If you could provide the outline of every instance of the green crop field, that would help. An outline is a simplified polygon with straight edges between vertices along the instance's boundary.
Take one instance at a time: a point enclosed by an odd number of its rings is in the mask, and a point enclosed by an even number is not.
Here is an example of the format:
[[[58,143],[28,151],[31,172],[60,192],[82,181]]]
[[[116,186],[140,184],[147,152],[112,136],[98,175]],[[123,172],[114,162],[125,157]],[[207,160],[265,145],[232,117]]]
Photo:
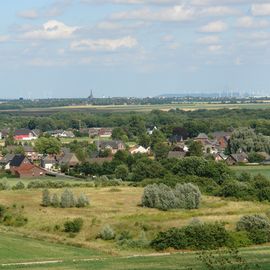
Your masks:
[[[94,113],[97,112],[132,112],[130,111],[139,112],[149,112],[153,110],[159,110],[168,111],[172,109],[189,110],[198,110],[202,109],[207,110],[230,109],[270,109],[270,103],[252,103],[236,104],[208,103],[197,103],[182,103],[168,104],[146,105],[115,105],[99,106],[93,105],[71,106],[62,107],[42,108],[33,108],[17,110],[4,110],[0,111],[0,113],[10,113],[24,115],[29,115],[52,114],[57,112],[72,111],[85,111]]]

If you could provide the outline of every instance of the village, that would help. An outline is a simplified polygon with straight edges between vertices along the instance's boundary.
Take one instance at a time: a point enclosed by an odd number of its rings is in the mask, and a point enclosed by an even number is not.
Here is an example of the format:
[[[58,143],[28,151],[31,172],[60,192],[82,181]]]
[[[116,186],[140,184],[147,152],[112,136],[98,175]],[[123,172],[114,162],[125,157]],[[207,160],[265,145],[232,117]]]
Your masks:
[[[139,154],[147,156],[150,159],[157,159],[155,151],[150,145],[147,147],[134,143],[112,138],[114,132],[114,128],[85,128],[78,130],[53,130],[42,132],[36,129],[32,130],[25,128],[12,131],[10,129],[0,131],[0,137],[2,142],[0,162],[1,168],[13,176],[21,178],[34,178],[51,175],[60,175],[65,176],[66,172],[80,164],[84,163],[95,164],[101,164],[112,161],[115,154],[119,151],[127,151],[132,155]],[[213,132],[208,135],[204,133],[199,133],[195,138],[190,138],[188,132],[183,128],[179,127],[174,129],[173,133],[169,138],[162,142],[161,148],[165,145],[163,156],[169,159],[183,159],[189,156],[203,156],[208,159],[214,160],[217,162],[223,162],[230,166],[240,164],[270,164],[270,155],[265,152],[258,152],[256,153],[261,159],[255,162],[249,159],[249,155],[240,147],[235,153],[228,153],[228,145],[233,132]],[[39,151],[36,143],[41,137],[53,138],[59,142],[59,149],[50,153]],[[83,147],[92,146],[93,150],[86,158],[82,158],[74,151],[69,147],[71,142],[77,142],[77,140],[85,142]],[[151,129],[147,129],[147,136],[153,136],[157,133],[160,132],[156,126]],[[82,137],[75,137],[79,133]]]

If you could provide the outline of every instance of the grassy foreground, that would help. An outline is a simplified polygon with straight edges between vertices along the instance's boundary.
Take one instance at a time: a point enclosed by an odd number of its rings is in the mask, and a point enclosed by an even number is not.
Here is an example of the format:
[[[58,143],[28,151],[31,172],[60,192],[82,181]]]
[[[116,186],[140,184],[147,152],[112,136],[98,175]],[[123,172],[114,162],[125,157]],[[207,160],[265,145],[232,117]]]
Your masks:
[[[125,256],[117,257],[111,256],[87,249],[44,242],[13,235],[0,233],[0,269],[53,269],[60,270],[86,269],[101,269],[112,270],[116,269],[149,270],[169,269],[173,270],[186,269],[204,269],[199,261],[196,253],[192,252],[188,253],[168,254],[154,254],[143,256]],[[270,269],[270,247],[266,246],[251,248],[241,250],[242,256],[251,264],[250,269],[259,269],[251,265],[257,264],[258,264],[262,270]],[[24,265],[20,263],[25,263]]]

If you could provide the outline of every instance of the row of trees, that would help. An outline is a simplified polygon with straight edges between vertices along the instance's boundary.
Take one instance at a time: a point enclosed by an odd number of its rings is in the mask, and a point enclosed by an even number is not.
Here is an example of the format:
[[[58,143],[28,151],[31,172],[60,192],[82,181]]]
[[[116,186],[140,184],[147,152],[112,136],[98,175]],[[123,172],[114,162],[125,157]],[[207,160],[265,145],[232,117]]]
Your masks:
[[[71,208],[75,207],[79,208],[88,206],[89,205],[89,201],[86,195],[82,193],[78,198],[74,195],[72,191],[66,188],[62,194],[61,193],[60,200],[57,194],[55,193],[51,195],[48,189],[44,189],[42,193],[42,201],[41,206],[46,207],[52,206],[56,208],[60,207],[63,208]]]

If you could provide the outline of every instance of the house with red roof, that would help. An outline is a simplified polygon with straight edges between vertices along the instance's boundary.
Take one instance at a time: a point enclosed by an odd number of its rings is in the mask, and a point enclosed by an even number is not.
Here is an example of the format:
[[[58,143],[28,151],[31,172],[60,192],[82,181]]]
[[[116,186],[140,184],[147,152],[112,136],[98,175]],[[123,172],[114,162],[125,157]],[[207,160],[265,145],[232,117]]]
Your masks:
[[[45,176],[46,172],[47,171],[34,164],[26,157],[23,155],[18,154],[20,155],[15,155],[13,159],[10,161],[9,166],[11,174],[20,178],[27,178],[40,177]]]

